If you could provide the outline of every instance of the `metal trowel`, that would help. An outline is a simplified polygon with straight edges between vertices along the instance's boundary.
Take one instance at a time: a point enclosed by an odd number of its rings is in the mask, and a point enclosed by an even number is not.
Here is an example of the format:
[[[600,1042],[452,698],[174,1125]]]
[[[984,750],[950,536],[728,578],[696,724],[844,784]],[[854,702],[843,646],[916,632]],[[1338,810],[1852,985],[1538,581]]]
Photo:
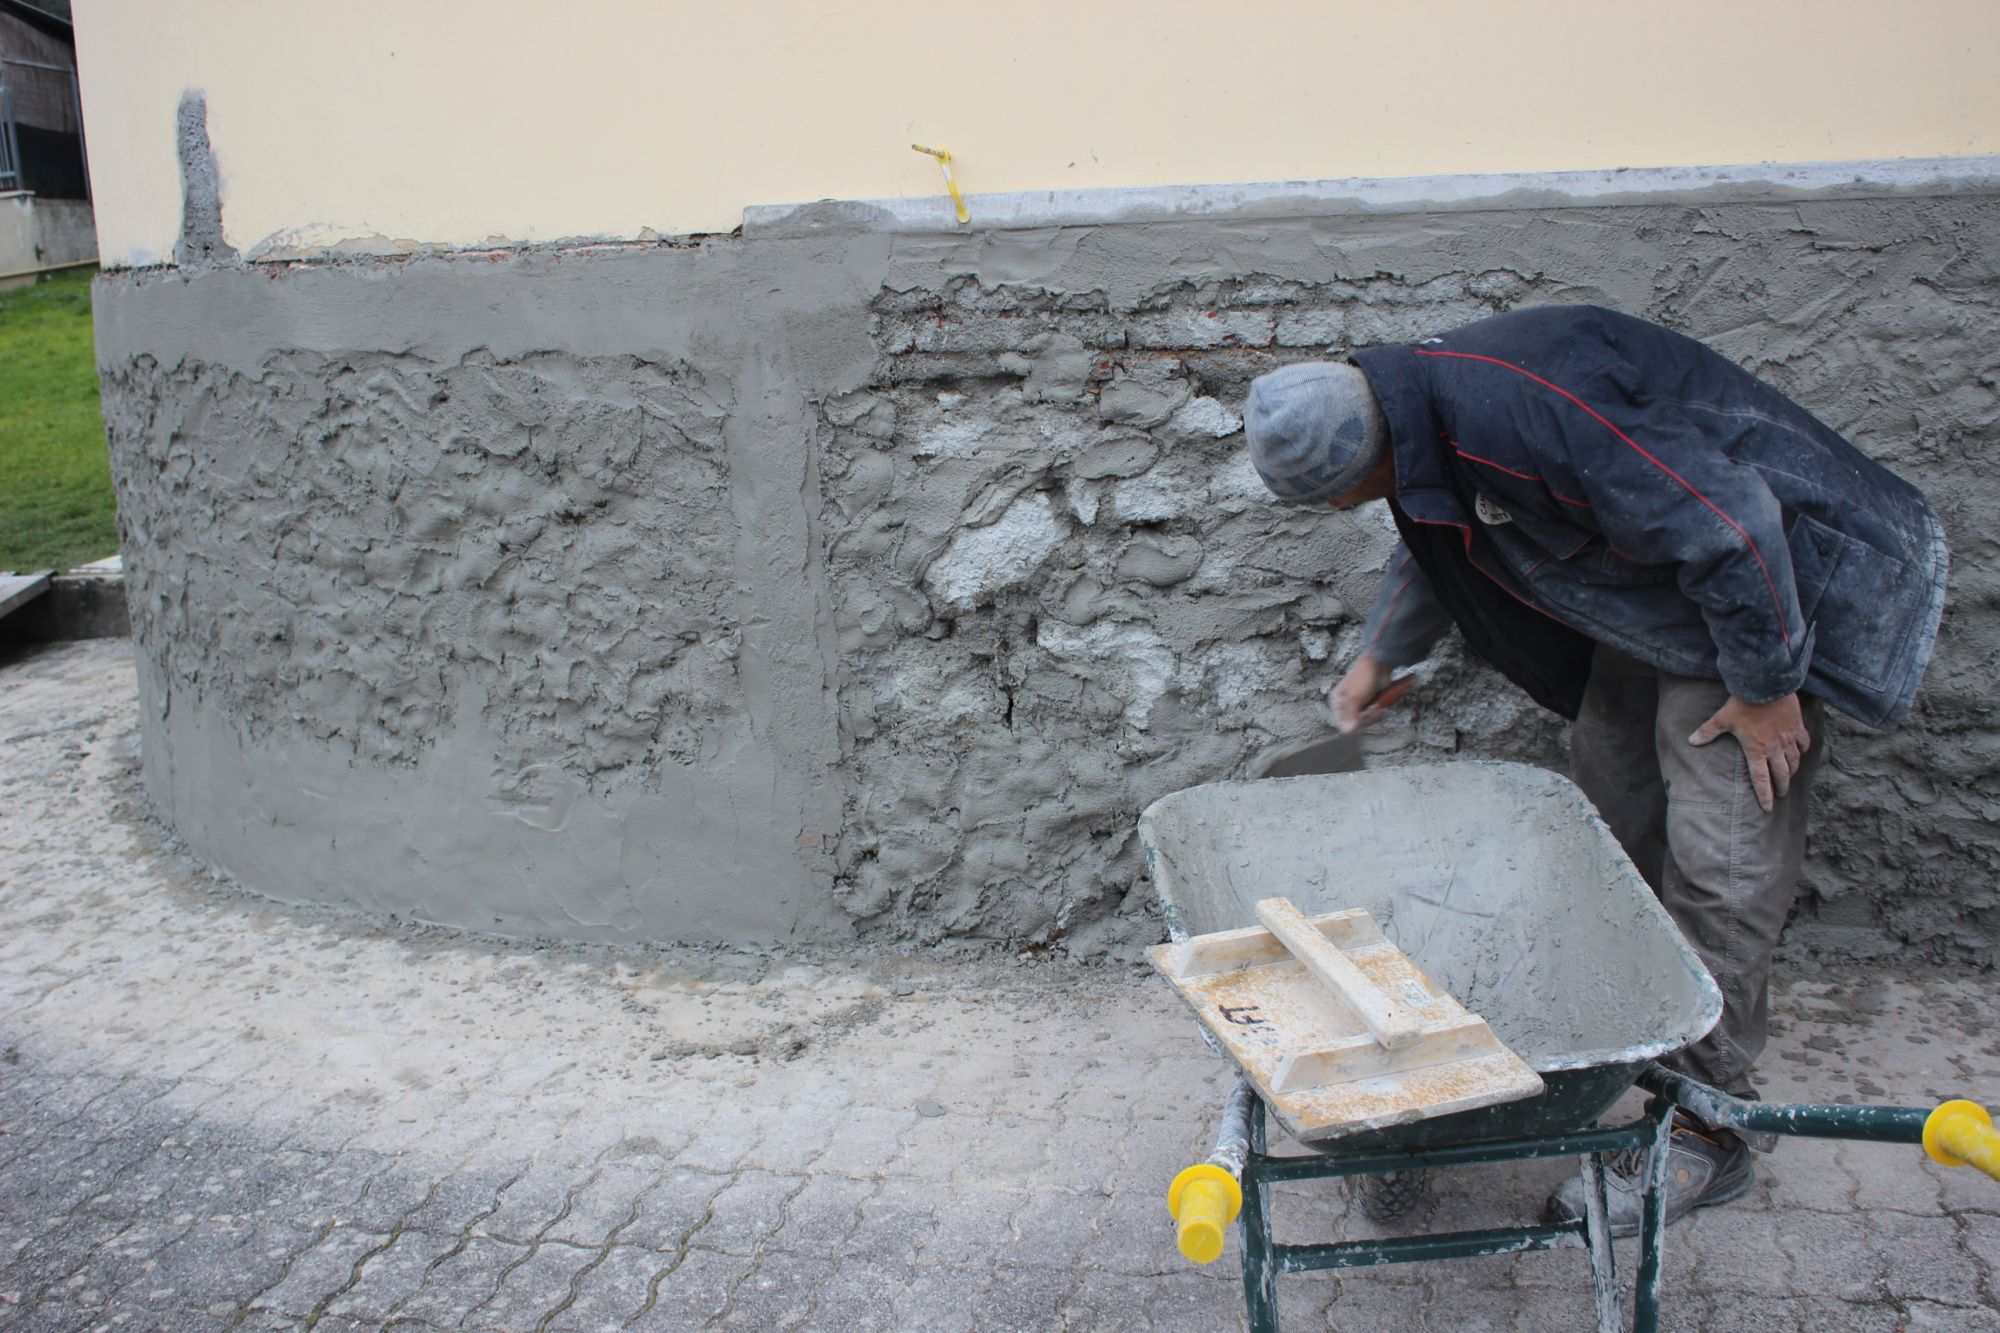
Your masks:
[[[1359,771],[1364,765],[1360,733],[1359,729],[1352,732],[1329,731],[1320,735],[1269,747],[1255,756],[1246,769],[1246,778],[1256,779],[1341,773]],[[1412,683],[1409,677],[1393,682],[1378,695],[1372,707],[1378,710],[1391,706],[1407,693]]]

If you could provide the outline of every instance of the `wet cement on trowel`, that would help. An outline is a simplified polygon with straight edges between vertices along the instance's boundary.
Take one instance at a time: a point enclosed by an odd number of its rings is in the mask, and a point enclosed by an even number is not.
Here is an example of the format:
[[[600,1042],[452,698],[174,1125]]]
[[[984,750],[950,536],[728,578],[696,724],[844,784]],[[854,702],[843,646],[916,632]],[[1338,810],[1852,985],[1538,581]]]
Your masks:
[[[1252,753],[1320,726],[1313,700],[1348,658],[1392,535],[1380,516],[1274,508],[1243,459],[1237,411],[1250,378],[1281,363],[1413,339],[1522,304],[1601,301],[1707,338],[1932,492],[1957,549],[1947,623],[1915,719],[1893,738],[1835,728],[1798,935],[1847,953],[1908,946],[1968,960],[1992,955],[1996,738],[1988,717],[1997,559],[1974,538],[2000,521],[1982,454],[2000,413],[1989,387],[2000,219],[1985,196],[1707,200],[1696,189],[1681,201],[1234,218],[945,234],[881,231],[845,213],[738,237],[112,273],[97,288],[99,350],[144,699],[148,780],[170,822],[200,855],[263,893],[491,931],[597,940],[992,942],[1086,954],[1129,951],[1161,934],[1133,829],[1138,811],[1163,794],[1234,774]],[[1561,764],[1562,726],[1451,648],[1370,745],[1377,765],[1483,756]]]

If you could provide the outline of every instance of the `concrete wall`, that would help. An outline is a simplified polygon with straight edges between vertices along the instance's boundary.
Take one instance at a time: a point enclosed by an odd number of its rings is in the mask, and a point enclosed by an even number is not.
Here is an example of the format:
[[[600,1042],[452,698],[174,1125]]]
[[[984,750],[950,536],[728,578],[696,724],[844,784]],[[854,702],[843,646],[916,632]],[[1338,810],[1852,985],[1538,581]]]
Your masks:
[[[1525,303],[1595,300],[1683,328],[1776,383],[1933,495],[1954,543],[1953,584],[1939,651],[1910,724],[1887,738],[1839,728],[1820,800],[1801,931],[1824,946],[1990,959],[1998,936],[1993,839],[2000,747],[1991,712],[2000,497],[1986,459],[2000,407],[2000,186],[1990,169],[1895,186],[1889,168],[1835,171],[1836,187],[1633,177],[1437,186],[1377,208],[1348,197],[1185,198],[1180,218],[1115,222],[1121,200],[1071,200],[1068,224],[950,232],[847,205],[759,215],[740,237],[241,267],[232,260],[99,279],[99,346],[146,715],[147,780],[189,845],[262,892],[486,929],[590,938],[930,942],[959,937],[1098,953],[1157,938],[1132,823],[1163,792],[1231,774],[1261,745],[1314,728],[1313,698],[1345,661],[1391,538],[1382,514],[1301,513],[1269,505],[1243,459],[1236,411],[1249,378],[1281,362],[1405,340]],[[1562,727],[1453,651],[1373,744],[1379,763],[1500,755],[1560,764]]]
[[[45,199],[26,192],[0,192],[0,274],[20,273],[48,267],[88,261],[97,257],[90,204],[78,201]]]
[[[85,262],[98,258],[92,206],[87,201],[38,198],[35,203],[37,243],[41,263],[51,265]]]
[[[0,275],[39,267],[34,195],[25,192],[0,192]]]
[[[1606,5],[1596,0],[1516,0],[1509,4],[1166,0],[1037,0],[976,4],[584,0],[555,14],[540,0],[463,4],[346,0],[336,7],[287,0],[75,0],[76,31],[104,256],[111,265],[167,262],[179,227],[173,113],[184,90],[206,91],[232,247],[247,255],[602,237],[728,232],[750,204],[943,194],[937,164],[909,151],[912,140],[953,150],[965,189],[983,193],[1226,182],[1992,154],[2000,149],[2000,8],[1985,0],[1915,0],[1890,12],[1862,0],[1682,0],[1670,5]]]

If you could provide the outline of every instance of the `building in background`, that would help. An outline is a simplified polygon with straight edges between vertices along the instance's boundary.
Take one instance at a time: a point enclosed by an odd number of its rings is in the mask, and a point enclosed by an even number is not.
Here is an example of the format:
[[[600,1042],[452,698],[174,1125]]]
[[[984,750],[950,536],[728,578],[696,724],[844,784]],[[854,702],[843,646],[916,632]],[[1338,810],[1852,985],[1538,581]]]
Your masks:
[[[1957,549],[1948,619],[1915,719],[1895,736],[1835,735],[1798,933],[1829,949],[1991,960],[2000,945],[2000,893],[1990,830],[2000,759],[1989,664],[2000,639],[2000,484],[1989,462],[2000,406],[2000,8],[1934,0],[1895,15],[1855,2],[1614,8],[1572,0],[1507,5],[916,4],[441,4],[80,1],[77,18],[104,276],[95,306],[154,797],[190,847],[255,890],[478,929],[593,939],[906,944],[962,939],[1101,954],[1158,938],[1133,820],[1159,794],[1232,774],[1265,743],[1315,728],[1314,697],[1345,660],[1391,536],[1371,515],[1308,515],[1270,505],[1243,459],[1236,411],[1249,378],[1280,363],[1405,340],[1527,303],[1599,301],[1691,333],[1765,377],[1934,495]],[[1561,764],[1560,728],[1470,661],[1447,658],[1374,744],[1377,763],[1488,755]],[[969,221],[912,142],[951,150]]]
[[[35,271],[95,260],[96,250],[72,23],[46,6],[0,0],[0,280],[28,280]]]

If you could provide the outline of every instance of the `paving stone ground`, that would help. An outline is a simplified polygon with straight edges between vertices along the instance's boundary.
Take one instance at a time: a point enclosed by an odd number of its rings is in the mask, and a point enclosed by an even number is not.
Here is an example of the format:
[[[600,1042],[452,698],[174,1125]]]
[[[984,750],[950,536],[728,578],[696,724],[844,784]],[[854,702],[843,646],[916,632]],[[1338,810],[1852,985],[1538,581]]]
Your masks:
[[[1206,1270],[1178,1258],[1161,1198],[1172,1173],[1204,1155],[1228,1080],[1162,984],[1133,968],[982,958],[842,958],[529,946],[285,907],[242,894],[190,866],[144,813],[129,645],[108,641],[47,647],[0,661],[0,1327],[15,1329],[638,1331],[712,1328],[850,1330],[1228,1329],[1242,1324],[1234,1247]],[[1912,1148],[1792,1141],[1766,1162],[1750,1196],[1672,1230],[1666,1287],[1669,1328],[1723,1330],[2000,1330],[2000,1183],[1931,1166]],[[2000,1101],[1992,980],[1885,968],[1835,973],[1798,961],[1786,968],[1763,1082],[1767,1097],[1922,1104],[1953,1094]],[[1287,1330],[1558,1329],[1588,1326],[1590,1287],[1580,1253],[1560,1252],[1280,1281]],[[1417,1226],[1486,1226],[1531,1219],[1568,1166],[1548,1162],[1447,1175]],[[1333,1185],[1280,1191],[1281,1239],[1379,1235]]]

